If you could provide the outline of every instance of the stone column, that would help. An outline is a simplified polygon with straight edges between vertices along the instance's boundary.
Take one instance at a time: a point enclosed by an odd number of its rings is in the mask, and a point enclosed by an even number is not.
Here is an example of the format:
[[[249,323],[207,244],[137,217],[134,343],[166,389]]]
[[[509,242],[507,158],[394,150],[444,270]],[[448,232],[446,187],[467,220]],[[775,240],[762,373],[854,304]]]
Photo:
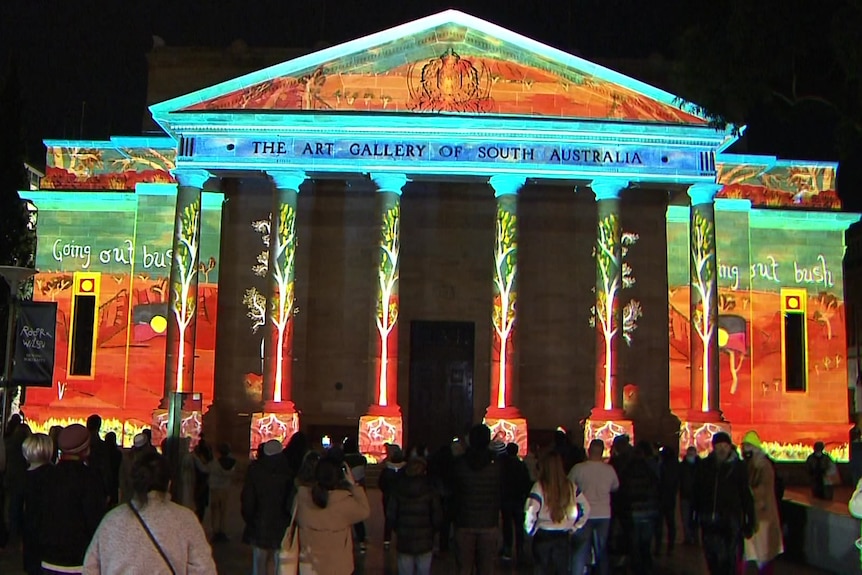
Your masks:
[[[718,298],[714,209],[714,197],[722,186],[715,184],[695,184],[687,190],[691,200],[690,219],[690,302],[691,337],[690,342],[691,411],[709,419],[721,419],[719,392]]]
[[[153,413],[153,443],[158,446],[164,438],[168,440],[166,452],[169,461],[175,470],[180,460],[180,437],[191,437],[194,444],[200,433],[201,421],[200,407],[191,403],[191,393],[194,387],[194,368],[200,238],[202,189],[211,176],[208,171],[200,169],[180,169],[173,172],[178,184],[169,282],[164,389],[164,395],[160,408]],[[175,483],[179,486],[179,476],[175,476]]]
[[[596,242],[595,246],[596,276],[594,319],[596,333],[595,388],[595,405],[586,423],[585,440],[587,444],[594,438],[604,439],[607,448],[615,436],[625,434],[632,435],[633,425],[626,417],[623,408],[623,386],[617,376],[617,345],[622,333],[622,310],[620,304],[620,293],[623,288],[622,257],[622,228],[619,209],[620,194],[630,183],[626,180],[611,178],[593,180],[589,185],[594,192],[597,206]]]
[[[694,445],[702,455],[710,450],[712,436],[719,431],[731,432],[730,426],[723,418],[720,410],[719,381],[718,305],[717,268],[714,209],[714,197],[723,186],[711,183],[693,184],[687,191],[691,201],[689,229],[690,239],[690,304],[689,308],[690,334],[690,381],[691,403],[689,411],[681,421],[679,449],[683,450]]]
[[[516,383],[515,348],[518,287],[517,283],[519,226],[517,208],[517,193],[525,184],[525,177],[514,175],[496,175],[490,178],[489,183],[494,190],[497,205],[495,231],[493,281],[491,370],[491,403],[486,412],[485,421],[492,431],[492,435],[501,441],[518,443],[524,453],[527,449],[527,425],[518,408],[513,405],[513,395]]]
[[[193,390],[196,321],[202,189],[211,176],[205,169],[175,170],[174,175],[178,183],[169,286],[170,290],[166,342],[165,383],[165,397],[172,392],[186,393]]]
[[[371,178],[376,185],[381,200],[379,253],[376,272],[377,292],[374,315],[377,338],[377,350],[374,366],[374,403],[360,420],[359,439],[361,451],[378,458],[385,452],[384,443],[402,444],[403,426],[400,407],[397,400],[398,376],[398,321],[400,308],[399,295],[400,249],[400,202],[402,191],[408,180],[405,174],[389,173],[372,173]]]
[[[274,185],[268,245],[267,292],[267,317],[264,344],[264,369],[262,389],[263,411],[252,414],[250,445],[253,454],[259,444],[275,438],[285,443],[299,428],[299,416],[292,399],[292,382],[295,294],[295,262],[297,243],[296,220],[298,195],[300,187],[307,178],[306,172],[297,170],[287,171],[268,171]]]

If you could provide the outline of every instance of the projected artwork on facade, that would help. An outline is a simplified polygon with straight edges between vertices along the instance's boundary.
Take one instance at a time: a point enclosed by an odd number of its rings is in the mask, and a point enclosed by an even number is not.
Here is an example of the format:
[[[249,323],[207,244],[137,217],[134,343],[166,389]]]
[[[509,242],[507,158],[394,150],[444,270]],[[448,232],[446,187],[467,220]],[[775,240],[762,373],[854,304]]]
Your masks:
[[[739,133],[715,130],[698,109],[661,90],[459,12],[447,11],[150,107],[168,138],[117,138],[103,142],[48,141],[47,172],[39,190],[20,192],[38,208],[35,299],[58,302],[54,386],[27,390],[23,407],[34,429],[79,421],[96,412],[128,444],[141,427],[153,424],[155,438],[166,431],[165,395],[194,391],[181,413],[183,432],[195,436],[216,396],[215,425],[242,426],[252,448],[269,438],[287,439],[300,428],[351,427],[363,451],[378,458],[387,442],[403,443],[412,417],[458,416],[465,426],[482,419],[498,440],[527,447],[529,432],[583,424],[586,440],[652,430],[707,450],[713,433],[729,427],[737,441],[747,429],[756,429],[775,459],[803,459],[816,439],[825,441],[833,456],[846,458],[848,380],[842,264],[845,229],[859,217],[839,211],[835,164],[727,154]],[[472,325],[470,343],[443,341],[414,367],[402,324],[415,321]],[[655,351],[665,347],[664,304],[668,314],[668,357]],[[309,181],[311,201],[298,201],[300,186]],[[216,379],[216,328],[220,312],[219,373]],[[398,403],[406,387],[411,402]]]
[[[39,209],[38,237],[34,299],[58,302],[57,346],[53,389],[28,389],[26,411],[33,425],[80,420],[97,411],[107,421],[114,421],[121,438],[124,432],[128,440],[143,427],[152,425],[152,413],[163,395],[166,336],[170,320],[190,317],[190,309],[197,308],[196,345],[187,352],[197,355],[194,388],[208,398],[212,395],[218,290],[221,201],[205,198],[203,210],[189,215],[199,225],[199,240],[190,246],[201,255],[195,271],[184,266],[184,281],[176,287],[181,295],[176,310],[171,305],[172,222],[175,216],[177,186],[168,172],[159,171],[161,184],[138,183],[123,191],[89,191],[85,173],[79,173],[78,191],[52,189],[57,179],[47,179],[47,191],[22,191]],[[103,186],[114,177],[108,170],[125,170],[125,163],[106,162],[92,164],[96,179],[92,186]],[[91,355],[80,356],[85,313],[94,326]],[[93,303],[82,300],[76,282],[94,277]],[[49,147],[48,157],[74,157],[78,150],[61,143]],[[182,291],[192,271],[200,277],[196,298]],[[168,158],[174,153],[170,140],[163,140],[153,156]],[[100,154],[104,158],[123,154],[110,151],[111,142],[103,142]],[[133,145],[133,137],[122,141]]]

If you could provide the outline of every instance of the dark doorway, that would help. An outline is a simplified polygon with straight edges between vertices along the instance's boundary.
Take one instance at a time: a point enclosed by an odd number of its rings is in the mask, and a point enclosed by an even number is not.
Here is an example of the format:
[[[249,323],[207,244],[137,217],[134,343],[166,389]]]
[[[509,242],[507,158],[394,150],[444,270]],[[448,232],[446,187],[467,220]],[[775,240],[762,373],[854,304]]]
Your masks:
[[[419,442],[425,443],[433,450],[450,441],[454,436],[466,433],[472,424],[475,327],[473,322],[452,322],[412,321],[411,326],[409,396],[408,440],[412,444]]]

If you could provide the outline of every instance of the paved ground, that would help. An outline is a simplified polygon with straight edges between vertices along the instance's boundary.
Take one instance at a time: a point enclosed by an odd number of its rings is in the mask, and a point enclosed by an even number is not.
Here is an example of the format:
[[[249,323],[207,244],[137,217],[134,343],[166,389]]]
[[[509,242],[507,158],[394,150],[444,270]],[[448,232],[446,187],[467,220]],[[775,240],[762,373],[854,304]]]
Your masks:
[[[386,553],[382,548],[382,508],[379,490],[369,490],[372,508],[372,519],[368,522],[369,542],[368,552],[364,555],[357,556],[357,574],[380,575],[396,574],[394,549]],[[221,575],[243,575],[251,573],[251,549],[239,542],[243,525],[238,512],[238,488],[231,504],[230,516],[234,519],[229,534],[230,542],[215,545],[214,554]],[[698,575],[707,573],[700,549],[695,547],[679,547],[672,557],[662,556],[657,558],[657,575]],[[20,553],[8,548],[0,554],[0,575],[23,575]],[[776,575],[827,575],[825,571],[780,561],[775,570]],[[435,558],[433,569],[435,575],[451,574],[455,572],[454,558],[451,553],[441,555]],[[500,561],[498,573],[502,575],[519,574],[533,574],[533,569],[529,563],[519,566],[510,562]]]

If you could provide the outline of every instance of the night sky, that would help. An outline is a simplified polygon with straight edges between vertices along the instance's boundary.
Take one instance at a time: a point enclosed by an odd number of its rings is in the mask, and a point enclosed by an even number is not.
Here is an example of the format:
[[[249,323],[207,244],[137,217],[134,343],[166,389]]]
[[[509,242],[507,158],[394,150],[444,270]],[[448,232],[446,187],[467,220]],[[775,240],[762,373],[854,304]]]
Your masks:
[[[449,8],[456,8],[587,59],[673,57],[676,38],[698,14],[693,2],[681,0],[635,3],[628,0],[527,1],[499,0],[448,2],[394,0],[252,0],[148,0],[140,2],[109,0],[4,0],[0,5],[0,46],[3,68],[14,62],[21,80],[28,154],[38,165],[42,162],[40,142],[44,138],[104,139],[111,135],[131,135],[140,133],[146,98],[147,76],[146,55],[156,34],[169,45],[225,47],[238,38],[252,46],[318,47],[350,40]],[[813,124],[804,128],[808,137],[798,138],[798,126],[787,126],[766,115],[749,119],[749,131],[741,151],[807,159],[835,159],[831,136]]]

